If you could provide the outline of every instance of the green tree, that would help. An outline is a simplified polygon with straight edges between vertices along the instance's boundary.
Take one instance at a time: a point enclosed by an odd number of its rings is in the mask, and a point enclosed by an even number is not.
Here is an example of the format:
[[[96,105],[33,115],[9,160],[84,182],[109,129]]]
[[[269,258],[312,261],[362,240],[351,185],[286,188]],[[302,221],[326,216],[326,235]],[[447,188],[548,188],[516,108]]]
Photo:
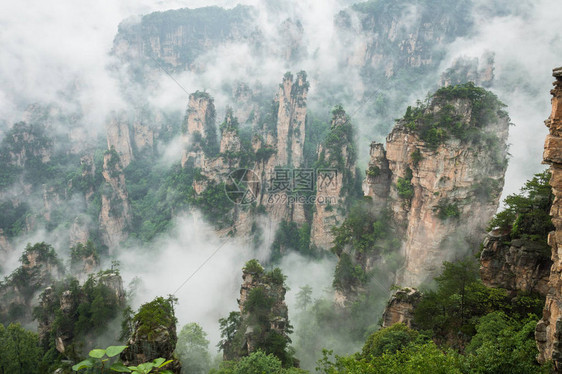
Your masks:
[[[40,346],[38,335],[23,328],[18,324],[11,324],[6,328],[0,323],[0,373],[21,374],[38,374],[42,372],[41,363],[43,352]]]
[[[209,342],[206,337],[207,335],[199,324],[195,323],[189,323],[184,326],[179,333],[175,351],[179,358],[182,364],[182,373],[187,374],[204,374],[208,372],[211,366],[211,362],[210,355],[208,350]]]
[[[513,194],[508,196],[504,201],[505,205],[505,209],[494,217],[490,224],[490,229],[497,227],[505,231],[509,232],[511,239],[521,238],[540,242],[544,244],[546,251],[545,255],[550,256],[550,251],[546,242],[548,233],[554,229],[549,215],[551,206],[554,198],[549,182],[551,175],[548,170],[542,173],[536,174],[531,180],[527,181],[519,194]]]
[[[504,312],[493,312],[481,318],[476,327],[477,332],[466,349],[467,355],[467,365],[473,373],[523,374],[540,373],[549,373],[548,365],[540,366],[536,361],[537,350],[534,336],[534,332],[537,321],[536,315],[531,317],[522,322],[518,322],[510,318]]]
[[[375,332],[369,336],[362,350],[361,356],[366,359],[370,357],[382,356],[384,354],[392,354],[404,348],[418,337],[418,332],[409,328],[405,325],[401,323],[398,323]]]
[[[299,292],[297,295],[297,307],[302,310],[306,310],[308,306],[308,305],[312,303],[312,289],[313,288],[308,285],[304,285],[306,286],[301,287]]]

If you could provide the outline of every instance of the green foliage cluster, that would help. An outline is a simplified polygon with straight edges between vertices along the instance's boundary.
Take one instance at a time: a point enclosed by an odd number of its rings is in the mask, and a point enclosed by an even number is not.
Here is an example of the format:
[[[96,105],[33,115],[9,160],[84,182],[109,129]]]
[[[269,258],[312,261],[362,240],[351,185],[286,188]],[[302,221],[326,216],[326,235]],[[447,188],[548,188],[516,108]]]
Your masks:
[[[334,361],[330,359],[331,352],[325,350],[323,359],[318,362],[317,371],[328,374],[347,373],[377,374],[382,373],[519,373],[549,373],[548,364],[541,366],[536,361],[537,348],[534,338],[534,329],[538,318],[535,313],[541,311],[545,301],[538,296],[521,294],[511,298],[504,289],[486,288],[478,278],[478,265],[474,259],[469,258],[453,263],[444,263],[443,273],[435,279],[437,286],[436,291],[426,291],[415,309],[415,326],[420,330],[413,330],[400,323],[377,331],[368,337],[361,352],[348,356],[336,356]]]
[[[408,107],[402,121],[407,128],[418,133],[427,147],[434,150],[441,144],[451,137],[458,139],[464,142],[485,143],[497,147],[497,137],[484,133],[485,126],[501,118],[507,117],[507,113],[502,109],[506,105],[501,103],[494,94],[469,82],[469,83],[441,88],[431,96],[431,104],[424,104],[419,102],[416,108]],[[455,107],[450,103],[455,100],[466,100],[470,102],[471,110],[470,122],[466,123],[461,115],[455,113]]]
[[[264,269],[257,259],[252,259],[248,261],[247,261],[243,269],[244,272],[257,275],[260,275],[264,273]]]
[[[550,251],[547,242],[547,236],[550,231],[554,230],[550,215],[550,209],[554,198],[549,181],[551,176],[549,171],[545,171],[534,176],[531,180],[527,181],[519,194],[512,194],[504,199],[505,209],[497,214],[495,216],[490,223],[489,229],[498,228],[505,232],[509,232],[509,236],[511,240],[520,238],[537,242],[543,244],[545,251],[544,256],[550,258]]]
[[[436,209],[438,217],[442,220],[446,220],[450,218],[459,218],[460,216],[460,211],[457,204],[455,203],[451,203],[446,199],[444,199],[440,201],[435,209]]]
[[[253,352],[248,352],[248,347],[242,344],[246,338],[245,334],[251,329],[252,346],[257,350],[261,350],[267,354],[272,354],[281,361],[284,367],[290,367],[294,365],[294,350],[288,345],[292,342],[288,336],[293,330],[287,319],[287,312],[283,304],[286,289],[285,282],[286,277],[279,268],[266,272],[258,261],[254,259],[247,262],[243,269],[245,273],[250,273],[253,277],[253,282],[256,286],[250,289],[242,308],[242,315],[238,312],[231,312],[228,318],[223,318],[219,320],[222,338],[218,346],[224,353],[225,358],[229,360],[236,360]],[[272,321],[279,320],[285,320],[279,330],[272,328]]]
[[[502,311],[510,315],[514,320],[522,321],[530,314],[537,315],[541,312],[544,305],[544,298],[534,294],[521,293],[515,297],[510,297],[505,289],[497,288],[489,288],[483,285],[479,278],[478,265],[474,259],[468,258],[454,263],[445,262],[442,274],[435,279],[437,286],[436,290],[424,292],[424,296],[416,308],[414,321],[420,329],[431,330],[434,338],[439,342],[446,342],[458,348],[464,346],[477,331],[476,326],[481,316],[497,311]]]
[[[326,158],[324,154],[319,155],[320,162],[325,164],[317,166],[336,167],[343,172],[346,168],[346,161],[342,152],[343,148],[346,150],[347,164],[353,164],[356,159],[356,151],[354,143],[354,130],[349,117],[341,105],[337,105],[332,111],[332,125],[324,141],[324,148],[323,152],[327,152],[329,156]]]
[[[299,227],[295,222],[282,220],[275,235],[271,248],[271,262],[277,262],[281,260],[282,256],[292,250],[307,256],[314,257],[315,253],[311,248],[310,243],[310,234],[311,226],[307,221]]]
[[[214,222],[217,227],[222,228],[230,226],[234,223],[231,210],[233,206],[233,202],[229,198],[225,191],[225,183],[223,182],[219,183],[209,182],[206,189],[199,195],[193,196],[191,200],[192,205],[200,209],[204,217],[210,222]]]
[[[358,203],[352,207],[343,223],[338,227],[334,227],[332,230],[334,237],[332,252],[339,256],[348,246],[353,252],[364,253],[382,253],[389,250],[395,249],[399,243],[394,240],[392,227],[387,224],[390,217],[390,212],[384,211],[377,217],[371,212],[366,204]]]
[[[100,278],[106,273],[101,272],[96,275],[91,275],[82,287],[75,278],[69,278],[65,280],[56,282],[52,287],[41,294],[42,303],[34,308],[33,315],[35,320],[51,327],[41,343],[45,351],[44,362],[55,366],[64,358],[75,360],[80,358],[82,346],[80,342],[86,341],[107,331],[109,322],[118,316],[122,307],[122,301],[118,299],[114,291],[101,282]],[[55,347],[56,338],[60,336],[66,336],[72,339],[73,343],[65,347],[64,355],[60,354]],[[64,298],[65,311],[60,307]]]
[[[83,259],[91,257],[94,259],[95,263],[99,263],[99,253],[92,240],[88,240],[85,245],[83,243],[79,243],[74,246],[70,249],[70,263],[71,269],[75,270],[79,270],[79,265],[82,263]]]
[[[368,177],[374,178],[380,175],[381,173],[381,171],[379,167],[375,165],[371,165],[367,170],[366,173]]]
[[[411,183],[413,176],[412,170],[408,167],[404,177],[399,177],[397,180],[396,187],[398,195],[400,198],[406,201],[410,201],[414,195],[414,191],[413,186]]]
[[[411,160],[414,167],[417,168],[419,163],[423,158],[423,157],[421,154],[421,153],[420,149],[417,149],[411,153]]]
[[[391,252],[399,248],[400,243],[393,233],[392,227],[388,224],[390,212],[384,211],[378,218],[369,210],[367,204],[358,204],[352,207],[344,222],[338,227],[331,229],[334,236],[332,252],[338,256],[339,260],[335,270],[333,285],[337,290],[348,291],[360,285],[364,285],[370,277],[359,264],[355,263],[354,256],[360,257],[366,254],[371,255],[379,255]]]
[[[126,366],[122,363],[113,359],[118,355],[125,350],[128,346],[110,346],[105,349],[94,349],[89,352],[89,358],[78,363],[72,366],[73,371],[78,371],[86,369],[85,373],[97,373],[114,372],[138,374],[147,374],[153,372],[157,372],[163,374],[172,374],[171,370],[162,369],[173,361],[172,359],[167,361],[163,358],[158,358],[150,362],[141,363],[136,366]]]
[[[367,282],[368,276],[360,264],[355,264],[351,256],[347,253],[341,253],[334,273],[333,287],[337,290],[344,291],[352,291],[357,287]]]
[[[39,339],[37,334],[23,328],[18,324],[11,324],[6,327],[0,323],[0,373],[21,374],[38,374],[43,373],[45,369],[42,363],[43,351],[39,343]]]
[[[0,210],[2,213],[0,216],[0,229],[2,229],[5,235],[9,237],[15,237],[24,232],[26,225],[26,220],[31,211],[29,205],[24,202],[15,205],[12,201],[0,202]]]
[[[211,367],[211,362],[210,355],[208,350],[209,342],[206,337],[207,335],[200,325],[196,323],[189,323],[184,326],[179,333],[175,351],[182,364],[182,373],[191,374],[207,374]]]
[[[165,298],[161,297],[157,297],[153,301],[143,304],[133,318],[133,323],[136,327],[136,331],[139,336],[146,336],[148,341],[152,341],[158,333],[163,325],[165,327],[174,326],[177,322],[173,305],[176,300],[172,297]],[[177,341],[171,339],[171,344],[175,345]]]
[[[273,354],[267,354],[261,350],[258,350],[236,362],[234,361],[223,361],[219,369],[211,370],[210,374],[279,374],[292,374],[307,373],[306,371],[295,368],[284,368],[281,361]]]

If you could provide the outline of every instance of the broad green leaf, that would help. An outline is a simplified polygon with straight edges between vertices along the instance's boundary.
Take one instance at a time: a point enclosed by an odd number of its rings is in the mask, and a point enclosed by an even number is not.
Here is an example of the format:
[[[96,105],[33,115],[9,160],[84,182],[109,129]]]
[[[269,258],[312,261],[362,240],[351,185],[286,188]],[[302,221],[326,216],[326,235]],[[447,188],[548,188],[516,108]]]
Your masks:
[[[132,370],[127,367],[121,363],[113,363],[115,364],[111,365],[110,369],[117,372],[126,373],[131,373]]]
[[[73,370],[76,371],[87,368],[89,368],[93,367],[93,363],[89,358],[78,363],[73,366],[72,367]]]
[[[119,354],[128,347],[126,346],[108,346],[105,351],[108,357],[113,357]]]
[[[106,353],[107,352],[103,349],[94,349],[89,352],[89,356],[94,358],[101,359]]]
[[[160,367],[160,365],[166,360],[163,358],[158,358],[153,361],[154,366],[159,367]]]
[[[172,362],[173,362],[173,360],[169,360],[165,362],[164,362],[158,366],[156,367],[160,368],[163,367]]]
[[[147,362],[149,363],[143,363],[138,365],[137,367],[137,371],[144,374],[149,373],[154,368],[154,364],[151,362]]]
[[[159,372],[161,374],[173,374],[173,372],[169,370],[164,370]]]

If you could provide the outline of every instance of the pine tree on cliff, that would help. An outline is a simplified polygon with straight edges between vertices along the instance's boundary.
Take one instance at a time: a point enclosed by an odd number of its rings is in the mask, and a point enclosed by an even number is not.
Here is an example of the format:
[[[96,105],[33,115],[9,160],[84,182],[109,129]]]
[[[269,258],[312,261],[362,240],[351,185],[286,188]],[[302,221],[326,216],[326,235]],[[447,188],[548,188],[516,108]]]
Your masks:
[[[282,362],[284,367],[296,366],[297,361],[293,356],[294,352],[290,346],[291,340],[288,335],[292,332],[292,327],[289,323],[288,316],[288,310],[284,300],[286,290],[285,277],[278,267],[267,273],[256,259],[247,262],[243,270],[243,282],[241,287],[239,303],[240,312],[231,312],[228,318],[220,319],[222,341],[218,345],[223,351],[224,360],[237,360],[254,352],[259,351],[274,355]]]

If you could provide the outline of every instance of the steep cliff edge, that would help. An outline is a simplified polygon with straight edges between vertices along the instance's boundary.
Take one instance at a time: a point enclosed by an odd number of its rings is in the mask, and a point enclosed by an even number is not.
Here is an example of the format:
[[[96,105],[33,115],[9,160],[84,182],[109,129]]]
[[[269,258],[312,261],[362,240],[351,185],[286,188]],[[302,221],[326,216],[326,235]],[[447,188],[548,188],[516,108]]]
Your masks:
[[[418,290],[411,288],[405,288],[396,291],[387,304],[382,317],[382,328],[388,327],[398,323],[402,323],[411,328],[413,327],[414,313],[415,308],[423,296]]]
[[[34,316],[38,323],[38,331],[43,347],[47,350],[54,348],[63,357],[73,360],[96,346],[96,339],[98,335],[107,332],[112,319],[118,318],[125,306],[125,295],[122,278],[117,270],[106,270],[90,276],[81,286],[77,279],[71,277],[54,283],[41,293],[39,306],[34,310]],[[116,334],[112,333],[114,339]]]
[[[128,193],[125,184],[125,179],[119,156],[113,147],[105,153],[103,161],[103,176],[105,183],[101,195],[101,210],[99,214],[99,224],[103,242],[111,251],[118,245],[128,237],[127,229],[130,223],[130,207],[128,197]]]
[[[285,300],[286,286],[284,282],[285,278],[279,267],[267,273],[257,260],[250,260],[245,264],[242,277],[243,281],[240,290],[240,296],[238,300],[239,312],[231,312],[229,318],[220,320],[223,340],[219,344],[225,360],[237,360],[258,350],[262,350],[267,353],[272,353],[280,359],[287,366],[294,366],[297,362],[293,357],[288,345],[291,341],[288,335],[292,330],[288,317],[288,310]],[[270,342],[275,342],[274,347]]]
[[[157,296],[153,301],[143,304],[128,323],[131,324],[132,330],[127,343],[128,347],[121,354],[121,359],[126,366],[139,364],[152,361],[157,358],[163,358],[173,361],[165,368],[176,374],[181,373],[181,364],[174,354],[177,341],[176,325],[177,321],[173,306],[174,300],[170,298],[166,299]]]
[[[509,118],[503,110],[503,106],[493,94],[470,83],[441,89],[431,97],[431,101],[413,109],[409,107],[403,119],[399,121],[387,139],[385,152],[379,144],[371,145],[371,159],[363,189],[376,202],[374,206],[385,207],[392,213],[392,223],[402,238],[402,249],[406,263],[397,276],[397,282],[404,286],[416,286],[436,275],[443,262],[467,253],[471,245],[478,244],[479,239],[472,243],[469,238],[484,238],[485,228],[497,209],[507,163],[507,141]],[[388,195],[386,204],[379,201]]]
[[[58,258],[53,247],[43,242],[32,246],[28,245],[25,249],[20,259],[21,266],[15,270],[12,274],[4,279],[0,284],[0,323],[2,323],[18,321],[22,323],[27,323],[31,322],[31,314],[32,308],[38,304],[36,294],[56,280],[62,277],[64,273],[64,269],[61,262]]]
[[[551,268],[545,307],[542,318],[537,325],[535,335],[539,352],[538,359],[540,363],[552,360],[557,371],[562,373],[562,354],[560,345],[562,341],[562,259],[559,252],[562,247],[562,115],[562,68],[556,68],[552,74],[556,79],[552,92],[552,112],[546,123],[550,133],[546,138],[543,158],[545,163],[550,164],[551,178],[550,183],[555,198],[550,212],[555,229],[548,235],[548,242],[552,249],[552,257],[553,264]]]
[[[332,230],[343,222],[349,207],[349,201],[345,201],[353,191],[357,184],[356,175],[356,153],[354,145],[353,130],[349,117],[340,105],[332,111],[333,116],[330,131],[325,141],[318,148],[318,153],[315,208],[311,228],[311,244],[323,249],[331,248],[334,237]]]
[[[487,287],[503,288],[511,292],[521,291],[526,292],[537,292],[543,296],[547,295],[550,270],[552,262],[544,253],[544,247],[541,243],[520,239],[510,240],[509,234],[499,229],[490,232],[484,241],[483,248],[480,258],[480,275],[483,282]]]

